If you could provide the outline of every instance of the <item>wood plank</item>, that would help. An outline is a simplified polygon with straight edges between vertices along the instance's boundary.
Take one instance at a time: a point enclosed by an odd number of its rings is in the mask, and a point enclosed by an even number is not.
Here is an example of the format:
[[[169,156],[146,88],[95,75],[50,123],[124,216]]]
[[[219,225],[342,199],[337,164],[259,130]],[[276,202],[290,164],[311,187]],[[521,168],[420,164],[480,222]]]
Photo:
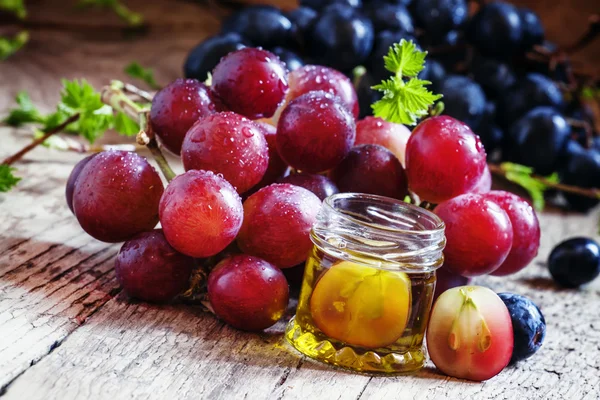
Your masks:
[[[133,303],[121,296],[110,301],[83,326],[69,336],[60,347],[27,371],[9,387],[5,395],[6,399],[133,398],[209,398],[220,399],[243,398],[261,399],[352,398],[495,398],[570,399],[597,398],[600,394],[600,322],[600,280],[581,291],[555,288],[543,263],[553,245],[564,238],[579,235],[597,236],[596,222],[599,216],[597,212],[589,216],[565,216],[560,213],[542,215],[542,246],[539,257],[529,268],[511,278],[488,277],[477,279],[476,283],[489,286],[496,291],[509,291],[523,294],[533,299],[543,310],[548,325],[546,341],[540,352],[528,361],[520,363],[485,383],[475,383],[448,378],[438,373],[430,362],[418,375],[395,377],[372,377],[336,370],[301,357],[283,341],[281,324],[261,335],[240,332],[224,326],[213,318],[189,306],[177,305],[163,307]],[[61,371],[59,378],[49,371]]]

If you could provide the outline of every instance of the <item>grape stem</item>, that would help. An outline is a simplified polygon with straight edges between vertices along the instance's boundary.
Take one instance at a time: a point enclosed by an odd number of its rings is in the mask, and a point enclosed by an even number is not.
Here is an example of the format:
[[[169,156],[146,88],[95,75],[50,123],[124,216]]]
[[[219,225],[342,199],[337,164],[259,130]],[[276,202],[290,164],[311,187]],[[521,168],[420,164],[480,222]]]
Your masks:
[[[138,144],[144,145],[149,149],[165,178],[169,183],[176,175],[170,166],[159,146],[152,129],[147,113],[142,113],[140,116],[140,131],[136,138]]]
[[[590,123],[584,120],[579,120],[571,118],[566,118],[566,122],[572,127],[577,128],[581,128],[584,130],[586,137],[586,148],[590,148],[592,145],[592,141],[594,136],[593,129]]]
[[[16,153],[10,156],[3,161],[2,164],[11,165],[22,158],[26,154],[32,150],[39,145],[45,142],[49,138],[53,135],[64,130],[68,125],[76,121],[80,118],[80,114],[78,113],[73,115],[57,126],[46,131],[44,135],[39,138],[34,140],[28,145]]]
[[[530,177],[542,183],[549,188],[556,189],[565,192],[585,197],[596,199],[600,199],[600,190],[595,188],[590,188],[590,189],[554,182],[543,177],[538,175],[532,174]],[[491,173],[497,176],[501,177],[506,178],[506,171],[499,165],[490,163],[488,166]]]
[[[147,102],[151,103],[153,99],[153,95],[148,92],[143,90],[139,88],[134,85],[115,80],[111,82],[111,87],[122,90],[124,93],[129,94],[135,95]]]

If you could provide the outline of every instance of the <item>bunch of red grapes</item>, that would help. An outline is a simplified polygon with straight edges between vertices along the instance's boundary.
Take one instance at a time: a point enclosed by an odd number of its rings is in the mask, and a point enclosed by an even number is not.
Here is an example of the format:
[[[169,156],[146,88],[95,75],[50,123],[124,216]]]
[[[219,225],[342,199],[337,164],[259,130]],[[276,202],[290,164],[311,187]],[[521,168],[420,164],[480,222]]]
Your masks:
[[[359,110],[357,96],[351,81],[342,73],[324,66],[305,66],[290,73],[276,55],[258,48],[245,48],[226,55],[213,70],[211,86],[193,79],[177,80],[156,94],[150,113],[150,125],[165,149],[180,155],[186,172],[174,178],[165,188],[157,172],[144,157],[132,152],[108,151],[85,158],[74,168],[67,185],[67,201],[83,229],[93,237],[106,242],[125,242],[116,260],[117,278],[128,295],[151,302],[169,302],[188,288],[192,271],[209,260],[221,260],[211,271],[207,283],[208,300],[217,316],[238,329],[261,330],[273,325],[285,312],[289,295],[288,283],[282,270],[291,271],[305,261],[311,248],[310,231],[324,198],[340,191],[376,194],[403,200],[410,194],[413,199],[438,205],[435,211],[446,223],[446,261],[440,272],[439,288],[455,286],[472,276],[490,273],[500,275],[511,274],[525,267],[537,253],[540,231],[534,211],[528,203],[511,193],[492,191],[484,146],[467,125],[448,116],[428,117],[411,132],[405,126],[370,117],[357,121]],[[159,221],[162,229],[154,229]]]

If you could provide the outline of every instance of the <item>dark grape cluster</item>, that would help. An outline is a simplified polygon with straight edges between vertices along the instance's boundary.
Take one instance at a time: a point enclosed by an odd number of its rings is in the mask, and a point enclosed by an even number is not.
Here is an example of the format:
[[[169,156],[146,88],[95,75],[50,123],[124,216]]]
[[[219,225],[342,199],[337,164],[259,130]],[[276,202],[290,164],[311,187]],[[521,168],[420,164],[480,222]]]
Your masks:
[[[370,87],[391,76],[381,61],[391,45],[403,39],[412,40],[431,54],[419,78],[431,81],[430,90],[444,95],[445,113],[464,122],[479,135],[486,148],[489,160],[515,162],[532,167],[537,174],[548,175],[557,171],[564,183],[589,188],[598,186],[597,179],[588,178],[600,175],[600,168],[594,160],[600,155],[600,148],[592,146],[584,128],[573,129],[566,121],[573,120],[592,122],[577,96],[565,95],[559,84],[567,82],[570,63],[561,60],[557,63],[533,62],[527,54],[537,54],[539,47],[546,53],[556,51],[556,45],[545,40],[544,28],[538,15],[530,9],[501,1],[488,2],[470,9],[467,0],[338,0],[316,1],[303,0],[297,9],[285,12],[271,6],[249,6],[239,10],[223,21],[221,32],[203,42],[191,52],[185,67],[185,76],[203,80],[221,56],[236,48],[250,45],[263,47],[276,53],[290,70],[300,69],[304,64],[315,64],[334,68],[349,76],[357,65],[366,67],[366,73],[356,78],[357,101],[343,96],[338,88],[323,88],[350,102],[354,114],[363,117],[372,114],[370,105],[383,95]],[[564,194],[567,204],[576,210],[585,211],[597,204],[596,200]],[[583,148],[570,152],[569,139],[577,139]]]

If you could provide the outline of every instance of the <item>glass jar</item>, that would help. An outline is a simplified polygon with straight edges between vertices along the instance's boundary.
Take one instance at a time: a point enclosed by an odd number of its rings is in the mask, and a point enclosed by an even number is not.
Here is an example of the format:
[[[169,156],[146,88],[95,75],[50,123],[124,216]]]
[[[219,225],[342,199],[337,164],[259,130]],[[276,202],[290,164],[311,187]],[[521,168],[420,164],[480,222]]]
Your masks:
[[[300,352],[316,360],[356,371],[374,373],[404,373],[419,370],[426,360],[423,339],[431,308],[436,279],[435,270],[443,264],[442,251],[445,245],[444,224],[436,215],[424,209],[394,199],[367,194],[343,193],[326,198],[311,232],[311,240],[315,244],[307,260],[296,316],[288,323],[285,338]]]

